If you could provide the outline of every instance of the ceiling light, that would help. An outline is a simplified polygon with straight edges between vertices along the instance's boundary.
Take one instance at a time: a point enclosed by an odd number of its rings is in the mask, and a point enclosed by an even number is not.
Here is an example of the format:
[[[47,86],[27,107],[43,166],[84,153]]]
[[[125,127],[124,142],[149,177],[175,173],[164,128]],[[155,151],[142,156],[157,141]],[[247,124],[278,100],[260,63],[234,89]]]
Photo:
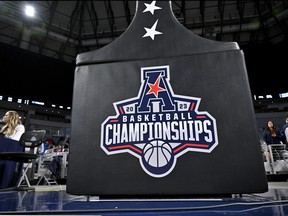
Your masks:
[[[28,4],[25,8],[25,14],[30,17],[34,17],[35,13],[35,11],[34,7],[33,7],[29,5]]]

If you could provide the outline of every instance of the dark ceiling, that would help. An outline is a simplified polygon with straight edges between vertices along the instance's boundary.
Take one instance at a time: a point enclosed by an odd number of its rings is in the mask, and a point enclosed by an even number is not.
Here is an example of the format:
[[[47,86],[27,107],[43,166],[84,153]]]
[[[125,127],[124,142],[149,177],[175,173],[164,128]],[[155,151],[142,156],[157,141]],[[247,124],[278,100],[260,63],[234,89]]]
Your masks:
[[[10,94],[21,97],[31,97],[41,100],[46,100],[56,103],[71,104],[76,54],[98,49],[110,43],[122,34],[132,22],[137,5],[136,1],[105,1],[0,1],[0,48],[2,83],[0,87],[0,94]],[[275,93],[288,91],[286,83],[283,78],[287,59],[288,37],[288,1],[229,1],[219,0],[217,1],[171,1],[172,8],[175,16],[181,24],[194,33],[203,37],[219,41],[237,41],[240,47],[244,51],[252,94]],[[34,18],[27,18],[24,14],[23,9],[26,4],[34,5],[36,13]]]

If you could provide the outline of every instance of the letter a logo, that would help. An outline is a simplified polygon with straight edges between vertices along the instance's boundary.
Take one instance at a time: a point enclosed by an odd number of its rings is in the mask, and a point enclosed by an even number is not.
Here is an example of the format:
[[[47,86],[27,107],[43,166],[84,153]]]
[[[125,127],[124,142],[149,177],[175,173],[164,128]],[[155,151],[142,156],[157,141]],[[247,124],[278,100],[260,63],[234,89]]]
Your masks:
[[[170,75],[169,66],[165,66],[149,67],[141,68],[141,86],[137,97],[113,103],[116,111],[116,116],[110,116],[101,124],[101,148],[109,155],[123,153],[128,153],[138,158],[142,169],[149,175],[157,178],[164,177],[171,173],[176,165],[177,158],[190,151],[209,153],[218,145],[218,141],[216,121],[207,111],[198,111],[198,107],[200,103],[200,98],[178,95],[174,94],[170,82]]]

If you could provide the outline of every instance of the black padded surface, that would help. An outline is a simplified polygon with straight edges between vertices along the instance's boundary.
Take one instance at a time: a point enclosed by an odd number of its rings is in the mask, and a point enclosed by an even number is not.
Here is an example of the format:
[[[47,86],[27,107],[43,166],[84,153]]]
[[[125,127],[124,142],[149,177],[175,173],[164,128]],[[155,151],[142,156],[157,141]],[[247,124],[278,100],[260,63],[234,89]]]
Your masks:
[[[75,73],[68,175],[67,182],[67,192],[72,194],[110,196],[132,196],[136,197],[147,196],[186,196],[262,192],[268,189],[257,132],[253,107],[243,53],[235,43],[224,43],[203,39],[184,28],[173,15],[168,1],[157,1],[155,5],[161,8],[153,13],[145,12],[147,4],[152,5],[151,1],[140,1],[133,21],[125,33],[111,44],[99,50],[81,54],[77,58],[77,67]],[[160,149],[158,145],[155,152],[170,151],[170,156],[166,155],[167,165],[157,164],[160,154],[156,154],[156,160],[148,162],[146,147],[160,144],[159,140],[167,143]],[[144,37],[146,31],[144,27],[150,28],[157,23],[156,30],[162,33],[151,37]],[[157,128],[162,135],[152,133],[146,128]],[[167,113],[173,116],[172,120],[167,118]],[[125,127],[129,132],[125,137]],[[168,139],[169,133],[175,135]],[[157,76],[160,80],[157,86]],[[166,138],[162,136],[165,130]],[[174,104],[176,108],[172,112]],[[180,133],[180,123],[182,128]]]

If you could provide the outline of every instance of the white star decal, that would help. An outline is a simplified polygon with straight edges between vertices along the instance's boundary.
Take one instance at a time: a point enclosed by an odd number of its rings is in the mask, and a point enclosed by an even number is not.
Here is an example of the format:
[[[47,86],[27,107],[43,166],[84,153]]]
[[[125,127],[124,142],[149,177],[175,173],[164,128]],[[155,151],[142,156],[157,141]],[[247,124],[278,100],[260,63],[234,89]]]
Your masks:
[[[152,40],[154,40],[155,35],[163,34],[162,32],[156,31],[156,27],[158,22],[158,20],[157,20],[150,29],[145,27],[143,28],[146,30],[146,34],[142,37],[144,38],[145,37],[149,37],[147,36],[151,37]]]
[[[163,9],[161,7],[155,6],[156,2],[157,1],[152,1],[151,4],[144,3],[146,7],[146,9],[142,12],[144,13],[145,12],[149,12],[150,11],[152,15],[154,15],[154,11],[156,10]]]

